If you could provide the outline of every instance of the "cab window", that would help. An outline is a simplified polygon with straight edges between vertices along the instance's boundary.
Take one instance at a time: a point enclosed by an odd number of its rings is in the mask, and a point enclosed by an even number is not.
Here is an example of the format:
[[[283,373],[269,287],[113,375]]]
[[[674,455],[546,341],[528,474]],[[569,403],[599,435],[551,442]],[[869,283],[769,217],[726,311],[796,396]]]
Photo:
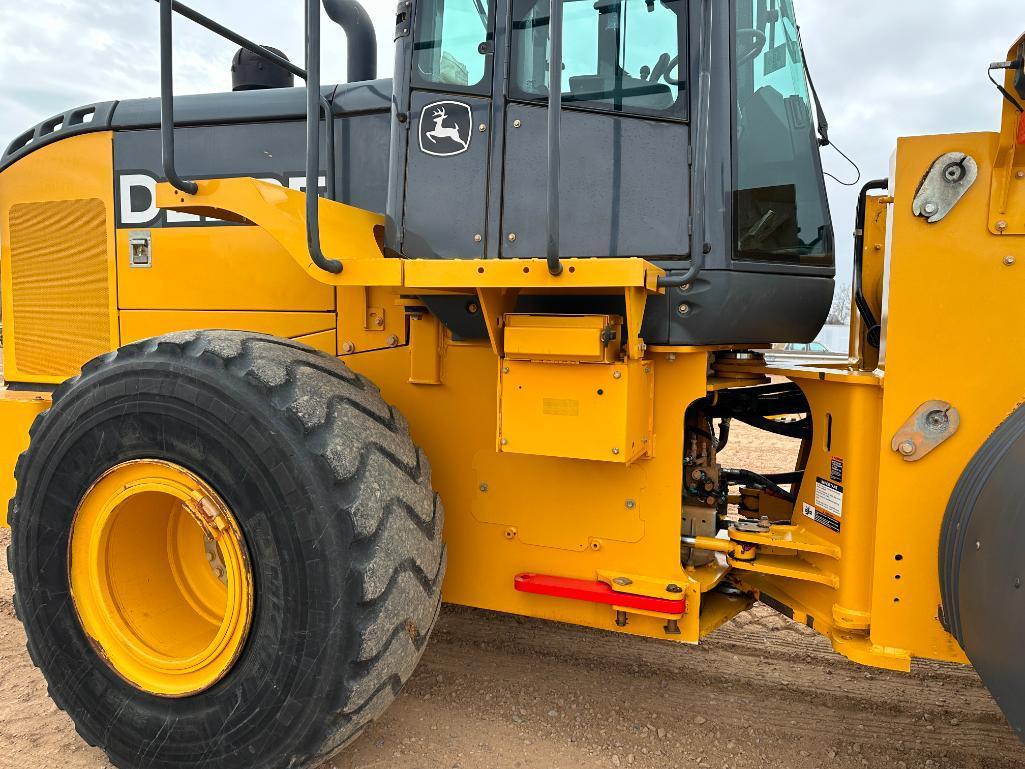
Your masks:
[[[735,214],[737,258],[744,260],[801,264],[833,264],[833,240],[804,61],[801,51],[792,0],[737,0],[735,24]]]
[[[490,27],[490,9],[492,0],[425,0],[418,6],[413,72],[415,84],[427,87],[441,87],[445,90],[490,93],[488,44],[491,40]]]
[[[561,87],[563,104],[620,112],[686,118],[687,104],[686,88],[687,54],[686,0],[566,0],[564,4],[563,66]],[[549,92],[549,0],[513,0],[512,81],[511,96],[525,100],[546,100]]]

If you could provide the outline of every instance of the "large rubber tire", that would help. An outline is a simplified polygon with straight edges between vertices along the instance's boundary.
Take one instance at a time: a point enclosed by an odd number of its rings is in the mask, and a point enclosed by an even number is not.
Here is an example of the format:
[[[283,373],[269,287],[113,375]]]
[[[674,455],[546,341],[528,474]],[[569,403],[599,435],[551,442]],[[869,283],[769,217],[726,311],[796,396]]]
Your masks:
[[[1025,464],[1025,406],[1020,406],[989,437],[963,471],[950,498],[942,526],[939,559],[943,620],[948,630],[957,639],[1018,736],[1025,742],[1025,665],[1020,654],[1025,634],[1025,566],[1022,555],[1025,544],[1025,478],[1021,472]]]
[[[16,587],[15,606],[27,634],[29,653],[48,681],[51,697],[74,721],[84,740],[105,750],[114,766],[135,769],[233,768],[272,769],[310,767],[341,749],[386,709],[416,666],[438,615],[445,559],[441,505],[432,487],[428,459],[412,442],[405,419],[383,401],[376,387],[335,359],[294,342],[239,332],[206,331],[175,334],[133,344],[86,364],[81,374],[55,390],[53,406],[32,425],[30,446],[17,463],[18,492],[9,509],[13,537],[8,556]],[[177,699],[149,695],[122,680],[98,655],[82,630],[69,591],[68,534],[78,501],[105,469],[138,458],[164,459],[189,469],[211,485],[235,513],[247,546],[256,584],[253,622],[242,654],[223,680],[198,695]]]

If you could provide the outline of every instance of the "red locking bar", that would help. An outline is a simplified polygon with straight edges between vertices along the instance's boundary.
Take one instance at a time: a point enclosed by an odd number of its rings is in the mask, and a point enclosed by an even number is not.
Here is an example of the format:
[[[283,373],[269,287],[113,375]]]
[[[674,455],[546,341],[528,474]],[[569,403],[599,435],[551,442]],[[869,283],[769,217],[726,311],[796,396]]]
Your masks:
[[[568,599],[681,616],[686,610],[686,603],[684,599],[664,599],[614,591],[611,586],[604,582],[582,580],[527,573],[518,575],[514,579],[515,590],[522,592]]]

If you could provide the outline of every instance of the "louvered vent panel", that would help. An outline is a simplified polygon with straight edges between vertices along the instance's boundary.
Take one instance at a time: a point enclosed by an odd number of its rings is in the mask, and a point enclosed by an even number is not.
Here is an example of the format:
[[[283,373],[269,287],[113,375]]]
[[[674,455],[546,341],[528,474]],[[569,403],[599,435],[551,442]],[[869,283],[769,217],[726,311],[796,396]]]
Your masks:
[[[41,376],[66,377],[74,375],[84,363],[112,348],[109,319],[110,289],[108,277],[106,215],[104,204],[99,200],[78,200],[14,205],[10,212],[10,244],[13,302],[13,317],[7,331],[12,333],[17,366],[22,374]]]

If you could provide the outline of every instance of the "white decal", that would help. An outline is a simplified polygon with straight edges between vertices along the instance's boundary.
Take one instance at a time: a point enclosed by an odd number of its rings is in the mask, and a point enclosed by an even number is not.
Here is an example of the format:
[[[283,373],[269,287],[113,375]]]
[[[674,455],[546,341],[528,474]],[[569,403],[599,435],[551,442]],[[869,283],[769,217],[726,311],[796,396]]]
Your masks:
[[[420,126],[420,147],[424,153],[438,157],[448,157],[461,154],[469,149],[471,136],[472,114],[470,107],[466,103],[451,101],[444,101],[426,105],[421,113]]]
[[[148,224],[158,217],[159,211],[155,204],[156,180],[149,176],[138,174],[125,174],[120,177],[119,197],[120,201],[120,225],[125,226]],[[138,208],[133,208],[133,201],[132,194],[133,190],[144,191],[146,197],[138,196],[143,200],[148,200],[143,209],[141,202]]]

